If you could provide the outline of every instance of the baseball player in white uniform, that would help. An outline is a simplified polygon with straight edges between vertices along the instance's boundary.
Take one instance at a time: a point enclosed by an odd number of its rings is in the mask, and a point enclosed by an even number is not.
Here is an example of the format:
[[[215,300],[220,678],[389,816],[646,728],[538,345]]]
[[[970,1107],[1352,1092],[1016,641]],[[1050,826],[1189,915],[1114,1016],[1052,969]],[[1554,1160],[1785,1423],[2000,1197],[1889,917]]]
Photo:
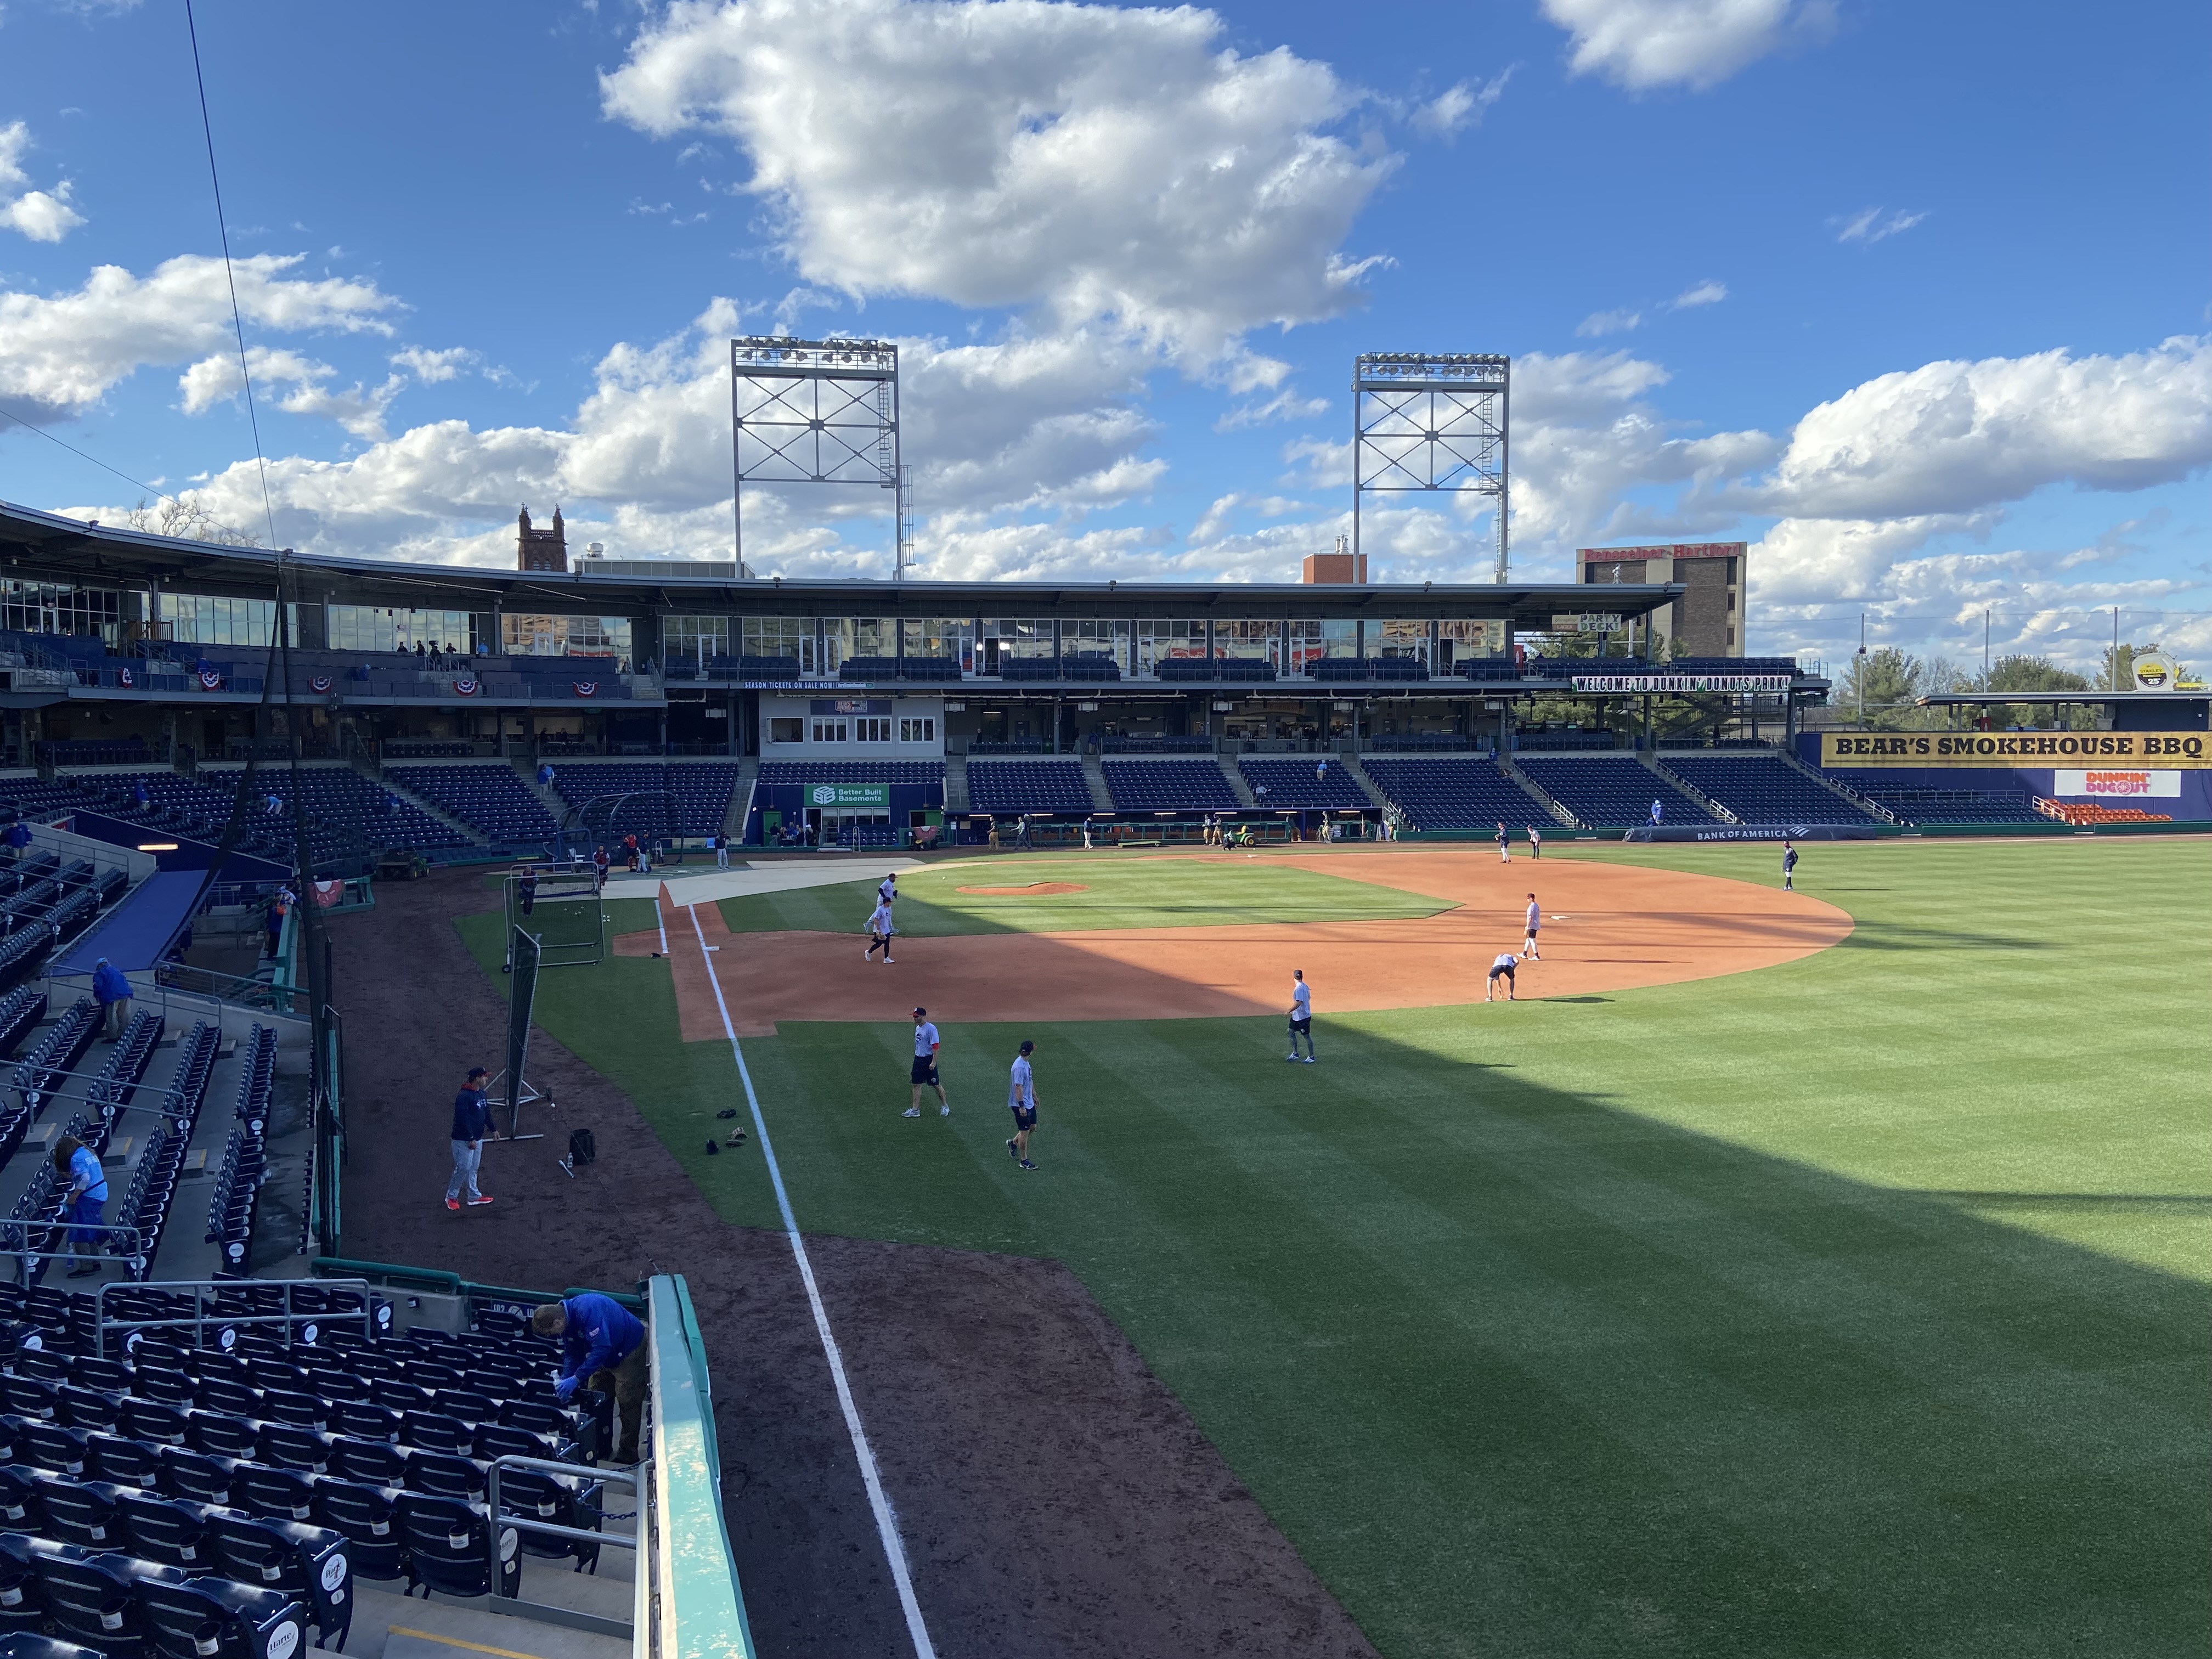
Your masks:
[[[1034,1042],[1024,1039],[1011,1068],[1009,1103],[1016,1125],[1016,1134],[1005,1144],[1019,1169],[1030,1171],[1037,1167],[1028,1157],[1030,1138],[1036,1125],[1036,1103],[1030,1057],[1035,1047]]]
[[[864,951],[864,961],[869,959],[878,948],[882,949],[884,965],[890,965],[893,960],[890,954],[894,927],[891,908],[888,902],[880,899],[869,917],[867,927],[872,939]]]
[[[1524,943],[1520,954],[1523,958],[1540,961],[1540,953],[1536,946],[1541,918],[1540,907],[1534,894],[1531,893],[1528,895]]]

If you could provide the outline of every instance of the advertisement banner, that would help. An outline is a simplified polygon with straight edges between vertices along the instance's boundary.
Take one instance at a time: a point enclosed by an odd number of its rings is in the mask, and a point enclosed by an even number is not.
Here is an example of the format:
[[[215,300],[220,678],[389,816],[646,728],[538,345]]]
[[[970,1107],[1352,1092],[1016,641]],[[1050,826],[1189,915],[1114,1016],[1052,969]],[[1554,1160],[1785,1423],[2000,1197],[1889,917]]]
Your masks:
[[[889,784],[817,784],[807,787],[806,804],[816,808],[888,811],[890,805]]]
[[[2086,764],[2091,768],[2212,769],[2212,733],[2203,732],[1917,732],[1887,733],[1825,732],[1820,735],[1821,766],[1872,769],[2022,769]]]
[[[2081,770],[2055,769],[2051,794],[2059,797],[2180,799],[2182,775],[2179,771],[2128,769]]]
[[[1622,841],[1633,843],[1672,842],[1728,842],[1802,841],[1814,842],[1877,839],[1881,832],[1875,824],[1798,823],[1791,824],[1711,824],[1643,826],[1624,831]]]
[[[1684,674],[1655,673],[1625,675],[1574,674],[1571,682],[1577,692],[1645,694],[1674,693],[1782,693],[1790,690],[1792,678],[1787,674]]]

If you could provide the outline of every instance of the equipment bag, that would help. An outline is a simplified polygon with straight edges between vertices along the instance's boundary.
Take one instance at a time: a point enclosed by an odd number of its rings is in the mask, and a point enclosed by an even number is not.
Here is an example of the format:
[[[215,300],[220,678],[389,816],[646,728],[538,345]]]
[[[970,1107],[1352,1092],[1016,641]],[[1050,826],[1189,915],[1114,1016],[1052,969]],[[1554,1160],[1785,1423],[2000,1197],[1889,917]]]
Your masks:
[[[595,1162],[596,1153],[593,1132],[586,1127],[572,1130],[569,1139],[569,1156],[573,1164],[589,1164]]]

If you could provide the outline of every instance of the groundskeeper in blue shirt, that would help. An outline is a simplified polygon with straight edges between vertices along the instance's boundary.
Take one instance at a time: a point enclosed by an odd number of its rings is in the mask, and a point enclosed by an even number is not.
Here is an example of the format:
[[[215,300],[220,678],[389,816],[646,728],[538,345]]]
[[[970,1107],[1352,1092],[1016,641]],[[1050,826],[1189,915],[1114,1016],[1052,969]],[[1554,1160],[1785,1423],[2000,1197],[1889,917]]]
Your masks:
[[[557,1396],[565,1403],[582,1383],[600,1370],[614,1369],[642,1343],[646,1332],[642,1322],[604,1293],[588,1292],[564,1299],[566,1322],[562,1336],[563,1363],[556,1389]]]

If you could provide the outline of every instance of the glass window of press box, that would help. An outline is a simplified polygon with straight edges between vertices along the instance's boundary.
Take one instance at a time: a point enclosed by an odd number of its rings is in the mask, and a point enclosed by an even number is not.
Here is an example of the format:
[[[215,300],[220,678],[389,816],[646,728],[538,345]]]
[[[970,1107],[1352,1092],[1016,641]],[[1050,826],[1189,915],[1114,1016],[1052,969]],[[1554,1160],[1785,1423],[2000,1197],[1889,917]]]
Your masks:
[[[1209,653],[1206,622],[1203,619],[1139,619],[1134,630],[1135,672],[1140,675],[1153,675],[1160,660],[1185,658],[1206,658]]]
[[[82,589],[64,585],[10,580],[0,583],[0,625],[11,631],[99,636],[112,647],[119,637],[122,594],[113,590]]]
[[[703,666],[713,658],[729,655],[732,619],[726,616],[667,616],[663,622],[663,650],[669,664],[689,664]]]
[[[896,655],[896,622],[874,618],[823,618],[821,623],[823,652],[822,668],[823,672],[836,672],[844,661],[854,656],[884,658]]]
[[[453,611],[333,605],[325,609],[326,643],[332,649],[366,652],[413,652],[418,644],[426,651],[473,655],[480,643],[489,646],[489,616]],[[163,595],[165,612],[171,600],[183,596]],[[180,630],[172,637],[185,638]]]
[[[1429,661],[1431,623],[1426,620],[1386,620],[1368,624],[1369,636],[1367,654],[1378,657],[1416,659],[1425,665]]]
[[[632,665],[632,623],[627,617],[532,615],[508,613],[502,616],[502,644],[509,654],[532,655],[612,657],[618,672],[630,672]]]
[[[974,671],[975,623],[971,618],[908,618],[902,623],[904,636],[903,655],[911,658],[959,660],[963,672]]]
[[[1129,648],[1132,624],[1127,620],[1104,619],[1064,621],[1060,626],[1061,655],[1079,654],[1109,658],[1125,674],[1130,672]]]
[[[1437,623],[1435,668],[1437,672],[1448,672],[1455,662],[1470,658],[1500,656],[1507,646],[1507,623],[1502,619],[1476,620],[1443,620]]]
[[[1358,623],[1354,620],[1306,619],[1287,622],[1281,672],[1294,674],[1309,674],[1312,662],[1330,657],[1352,658],[1359,654]]]
[[[808,617],[746,617],[742,621],[743,656],[797,659],[802,673],[811,674],[819,672],[816,619]]]
[[[276,610],[274,601],[218,596],[164,593],[159,596],[159,616],[163,636],[175,641],[239,647],[267,647],[272,641]]]
[[[997,673],[1001,659],[1049,659],[1055,654],[1054,626],[1053,619],[984,619],[981,623],[978,668],[984,673]]]
[[[1213,639],[1215,655],[1226,659],[1279,662],[1282,623],[1279,621],[1231,620],[1214,623]]]

